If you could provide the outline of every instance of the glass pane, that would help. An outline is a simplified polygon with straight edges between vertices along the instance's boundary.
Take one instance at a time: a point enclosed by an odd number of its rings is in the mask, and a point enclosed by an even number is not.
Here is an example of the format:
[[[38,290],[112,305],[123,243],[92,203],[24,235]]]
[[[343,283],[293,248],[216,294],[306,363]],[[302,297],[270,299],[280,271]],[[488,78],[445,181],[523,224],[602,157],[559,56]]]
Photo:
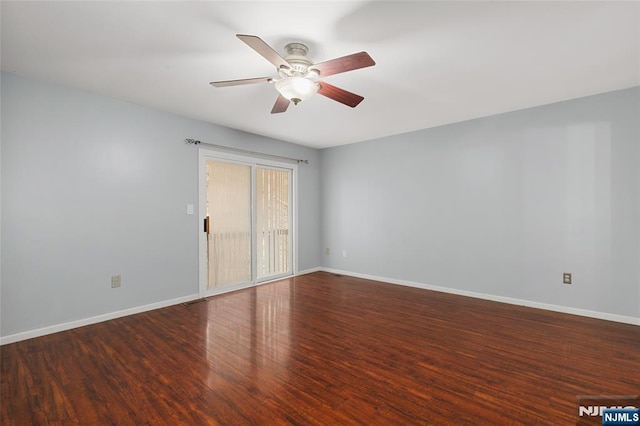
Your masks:
[[[207,161],[207,193],[206,208],[210,221],[210,232],[208,236],[208,288],[212,289],[252,281],[251,268],[251,166],[213,161]]]
[[[290,230],[291,218],[289,196],[290,176],[291,172],[287,170],[268,169],[257,167],[256,172],[256,210],[257,240],[257,279],[291,272],[290,247],[291,247]]]

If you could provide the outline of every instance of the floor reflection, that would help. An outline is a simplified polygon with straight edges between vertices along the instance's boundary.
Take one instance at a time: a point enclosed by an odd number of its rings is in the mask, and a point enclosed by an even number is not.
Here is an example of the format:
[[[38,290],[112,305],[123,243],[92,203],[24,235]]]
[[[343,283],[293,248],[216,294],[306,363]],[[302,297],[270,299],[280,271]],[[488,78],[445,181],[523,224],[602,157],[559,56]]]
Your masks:
[[[205,302],[207,319],[205,333],[202,334],[206,358],[209,364],[208,386],[218,388],[226,383],[233,382],[235,374],[251,378],[256,387],[256,391],[260,391],[261,382],[273,384],[273,379],[278,377],[278,381],[286,381],[291,347],[291,313],[293,289],[293,279],[280,281],[213,297]]]

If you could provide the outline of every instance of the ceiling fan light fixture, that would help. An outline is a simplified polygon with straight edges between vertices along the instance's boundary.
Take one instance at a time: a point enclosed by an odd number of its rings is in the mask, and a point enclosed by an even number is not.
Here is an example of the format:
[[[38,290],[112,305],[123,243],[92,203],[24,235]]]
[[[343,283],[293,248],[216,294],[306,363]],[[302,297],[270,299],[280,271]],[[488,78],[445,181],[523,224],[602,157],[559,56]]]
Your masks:
[[[319,90],[317,83],[304,77],[294,76],[290,77],[284,77],[273,82],[276,88],[281,95],[295,104],[295,105],[308,99]]]

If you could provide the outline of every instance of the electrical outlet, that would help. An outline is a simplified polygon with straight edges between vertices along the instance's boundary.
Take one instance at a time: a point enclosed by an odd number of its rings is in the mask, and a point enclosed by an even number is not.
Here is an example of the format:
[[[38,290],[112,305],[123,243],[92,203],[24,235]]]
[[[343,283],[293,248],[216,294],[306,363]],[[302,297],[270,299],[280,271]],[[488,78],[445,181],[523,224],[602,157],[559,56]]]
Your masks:
[[[121,287],[121,275],[116,275],[111,277],[111,286],[112,288],[116,288]]]
[[[572,274],[570,273],[563,273],[563,283],[566,284],[572,284]]]

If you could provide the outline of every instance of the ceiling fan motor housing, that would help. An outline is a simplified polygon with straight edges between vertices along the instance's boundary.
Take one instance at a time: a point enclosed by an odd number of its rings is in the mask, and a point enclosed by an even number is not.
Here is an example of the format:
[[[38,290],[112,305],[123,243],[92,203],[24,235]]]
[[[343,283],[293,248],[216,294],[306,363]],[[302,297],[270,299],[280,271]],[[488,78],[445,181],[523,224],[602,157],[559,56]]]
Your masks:
[[[295,43],[290,43],[285,46],[285,51],[286,55],[284,59],[289,63],[291,67],[289,70],[282,68],[278,71],[281,77],[291,77],[295,76],[300,77],[314,78],[318,76],[318,74],[308,68],[314,63],[306,56],[308,52],[308,47],[301,43],[293,42]]]

